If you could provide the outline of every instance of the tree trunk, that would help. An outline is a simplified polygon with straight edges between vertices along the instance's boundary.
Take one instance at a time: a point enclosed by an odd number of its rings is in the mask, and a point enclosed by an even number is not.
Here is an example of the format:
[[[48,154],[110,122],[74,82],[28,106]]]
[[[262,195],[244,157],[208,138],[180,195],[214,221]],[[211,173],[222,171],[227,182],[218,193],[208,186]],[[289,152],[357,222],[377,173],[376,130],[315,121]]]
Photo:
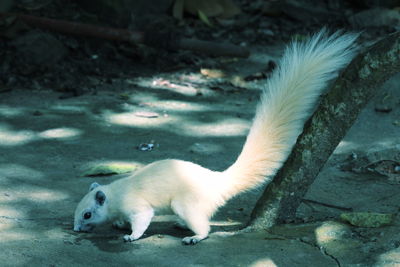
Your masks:
[[[294,219],[296,211],[301,202],[303,197],[331,154],[337,146],[353,123],[362,109],[374,93],[378,91],[383,83],[400,70],[400,33],[395,33],[380,41],[355,58],[333,85],[331,89],[322,99],[316,111],[308,121],[291,154],[272,182],[267,186],[263,194],[257,203],[252,213],[250,224],[251,228],[262,229]]]

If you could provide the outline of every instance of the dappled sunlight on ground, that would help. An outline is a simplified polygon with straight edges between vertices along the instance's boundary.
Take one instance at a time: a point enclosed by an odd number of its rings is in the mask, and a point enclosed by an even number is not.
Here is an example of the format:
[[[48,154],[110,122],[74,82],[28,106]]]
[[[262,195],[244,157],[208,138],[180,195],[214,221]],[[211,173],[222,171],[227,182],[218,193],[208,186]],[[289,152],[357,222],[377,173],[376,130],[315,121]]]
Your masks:
[[[50,140],[48,139],[59,140],[69,140],[74,139],[82,135],[82,131],[78,129],[74,128],[63,127],[50,129],[41,132],[37,132],[30,130],[13,130],[8,126],[4,124],[0,124],[0,146],[14,146],[27,144],[31,142],[38,141],[45,139]]]
[[[279,265],[276,265],[272,259],[268,258],[263,258],[258,260],[257,260],[248,265],[250,266],[248,267],[276,267]]]
[[[215,215],[211,223],[212,233],[209,238],[195,247],[182,247],[180,239],[189,233],[173,228],[173,218],[157,216],[143,239],[130,244],[123,243],[121,237],[125,232],[111,229],[108,225],[93,234],[78,234],[73,232],[73,210],[92,182],[108,184],[123,175],[87,177],[83,175],[86,168],[102,164],[130,165],[139,168],[148,163],[167,158],[175,158],[193,161],[211,169],[222,170],[235,160],[245,139],[255,107],[256,93],[244,90],[234,93],[218,92],[214,96],[198,95],[195,88],[161,78],[152,77],[147,80],[153,88],[139,88],[135,86],[107,92],[99,90],[96,94],[58,100],[56,93],[22,91],[14,90],[8,94],[7,105],[0,105],[0,242],[10,256],[30,260],[39,255],[45,256],[35,262],[43,263],[57,263],[60,258],[71,266],[77,263],[93,263],[88,255],[94,255],[104,263],[109,259],[124,265],[142,263],[145,259],[150,267],[156,261],[176,263],[175,257],[187,263],[202,264],[212,262],[220,266],[229,266],[227,259],[232,259],[239,266],[305,266],[316,259],[324,266],[335,266],[334,256],[345,264],[349,258],[362,262],[371,249],[377,263],[394,262],[398,264],[399,251],[396,247],[396,225],[374,231],[374,240],[369,240],[370,232],[337,222],[284,226],[281,232],[236,235],[226,231],[237,230],[246,224],[260,191],[252,191],[233,199]],[[363,207],[380,211],[386,207],[390,212],[398,205],[398,185],[387,185],[382,178],[375,181],[360,174],[345,173],[338,169],[334,162],[322,173],[317,190],[308,199],[355,209]],[[393,134],[374,139],[376,135],[366,131],[370,139],[357,130],[358,135],[349,137],[342,141],[336,153],[342,156],[358,148],[370,151],[375,147],[392,146],[399,137]],[[155,147],[150,151],[141,151],[138,146],[152,141]],[[16,254],[15,247],[30,247],[26,255]],[[313,204],[310,217],[318,213],[317,204]],[[152,115],[148,117],[138,116],[139,112]],[[59,258],[51,259],[55,250]],[[378,121],[373,117],[371,124]],[[78,252],[81,258],[74,257]],[[378,200],[386,198],[385,202]]]
[[[182,112],[180,111],[187,112],[201,112],[218,111],[217,107],[209,105],[196,103],[188,103],[187,101],[175,100],[161,100],[163,101],[158,101],[152,102],[150,107],[159,110],[164,111],[167,115],[169,111],[170,112]]]
[[[315,232],[316,240],[319,245],[322,246],[334,240],[338,240],[343,238],[344,235],[348,235],[348,227],[342,224],[331,222],[323,222],[321,226],[317,227],[316,226]]]
[[[177,93],[188,96],[193,96],[199,93],[198,87],[193,87],[193,84],[197,84],[204,83],[204,77],[197,75],[192,75],[190,76],[182,74],[178,79],[181,82],[173,81],[169,80],[169,79],[158,76],[158,75],[153,77],[147,78],[141,78],[135,81],[132,81],[133,84],[151,89],[163,89],[168,90],[172,92]],[[190,80],[190,83],[184,81],[186,80]]]
[[[148,118],[139,117],[135,116],[135,112],[116,113],[112,111],[105,111],[103,115],[105,121],[108,123],[125,126],[135,127],[158,128],[172,123],[177,120],[175,119],[170,117],[157,119],[157,122],[152,121]]]
[[[32,232],[24,231],[14,231],[12,232],[4,232],[0,233],[0,243],[4,243],[14,241],[16,241],[31,240],[36,237]]]
[[[162,128],[173,133],[182,134],[193,137],[232,136],[244,135],[248,132],[249,126],[248,120],[240,119],[230,119],[220,120],[217,125],[215,122],[205,122],[193,121],[185,123],[181,123],[186,119],[183,116],[176,114],[166,116],[162,116],[155,121],[148,118],[144,118],[135,116],[135,112],[116,113],[107,111],[103,115],[106,122],[115,124],[134,127],[151,128]]]
[[[188,123],[177,125],[175,126],[183,132],[191,136],[203,137],[206,136],[239,136],[247,134],[249,127],[248,121],[241,119],[225,119],[227,120],[222,120],[217,123],[219,124],[211,123]]]
[[[13,107],[6,105],[0,105],[0,115],[6,117],[14,117],[24,115],[26,111],[26,109],[21,107],[15,108],[17,107]]]
[[[45,189],[39,186],[33,186],[28,184],[20,187],[24,189],[21,188],[17,191],[13,191],[12,195],[5,197],[0,198],[3,203],[7,203],[11,205],[17,202],[24,200],[34,203],[39,204],[39,203],[44,204],[55,201],[60,201],[64,200],[68,198],[68,194],[55,190]],[[0,214],[2,214],[1,210]]]
[[[362,151],[369,153],[382,150],[383,146],[385,148],[391,148],[395,149],[400,150],[400,134],[396,137],[383,137],[370,143],[357,142],[344,140],[341,141],[338,146],[334,153],[336,155],[344,154],[348,154],[348,155],[353,152]],[[368,143],[368,150],[365,148]]]
[[[393,249],[379,255],[375,266],[391,266],[395,267],[396,266],[400,266],[400,246],[399,248]]]
[[[0,124],[0,146],[8,146],[23,145],[30,142],[35,140],[37,138],[36,134],[32,131],[28,130],[11,130],[9,126],[2,124]]]
[[[40,137],[46,139],[70,139],[75,138],[81,135],[82,133],[82,131],[78,129],[63,127],[61,128],[50,129],[39,133],[38,132],[38,137]]]
[[[48,107],[50,111],[54,114],[63,115],[84,115],[88,110],[87,106],[89,102],[85,101],[81,101],[77,100],[79,101],[75,101],[72,103],[58,103],[56,102]]]
[[[43,180],[45,177],[43,173],[42,172],[32,168],[16,163],[1,163],[0,166],[0,174],[3,178],[0,182],[6,182],[7,179],[11,182],[16,180],[20,182],[21,181],[36,181]]]
[[[19,220],[16,218],[20,218],[24,216],[25,214],[20,210],[16,210],[18,209],[14,208],[11,206],[8,207],[3,204],[0,207],[0,217],[13,218],[15,218],[16,223]],[[3,200],[2,201],[4,204]]]
[[[30,193],[26,192],[24,192],[24,197],[32,201],[40,203],[43,203],[55,201],[59,201],[64,200],[68,198],[68,195],[60,191],[53,190],[49,190],[38,188],[35,189],[31,187],[30,190],[29,188]],[[20,198],[22,197],[21,195]]]

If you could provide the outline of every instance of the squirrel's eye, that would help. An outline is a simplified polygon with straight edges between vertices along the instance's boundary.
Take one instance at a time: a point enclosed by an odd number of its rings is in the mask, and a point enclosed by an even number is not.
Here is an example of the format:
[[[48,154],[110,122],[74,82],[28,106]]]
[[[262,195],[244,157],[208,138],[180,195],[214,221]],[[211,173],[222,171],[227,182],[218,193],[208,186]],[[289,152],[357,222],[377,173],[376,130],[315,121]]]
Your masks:
[[[90,219],[91,217],[91,212],[86,212],[83,217],[85,218],[83,219]]]

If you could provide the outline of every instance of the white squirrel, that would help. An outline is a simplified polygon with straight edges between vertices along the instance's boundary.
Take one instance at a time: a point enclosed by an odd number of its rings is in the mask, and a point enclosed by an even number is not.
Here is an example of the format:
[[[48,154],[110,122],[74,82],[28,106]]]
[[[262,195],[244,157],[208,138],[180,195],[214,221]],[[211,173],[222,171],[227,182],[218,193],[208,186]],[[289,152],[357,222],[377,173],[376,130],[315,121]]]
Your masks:
[[[355,44],[358,34],[336,32],[329,36],[325,28],[305,42],[295,41],[288,45],[277,67],[263,89],[254,120],[241,153],[234,164],[224,171],[218,172],[210,170],[190,162],[172,159],[157,161],[148,165],[131,176],[117,180],[107,186],[94,183],[90,186],[89,191],[76,208],[74,222],[74,231],[90,231],[97,225],[114,220],[114,226],[121,228],[130,225],[132,233],[123,237],[124,241],[133,241],[139,239],[148,227],[155,213],[168,210],[179,217],[178,222],[193,231],[195,235],[183,238],[183,244],[196,244],[207,237],[210,229],[209,220],[216,211],[235,195],[268,182],[285,161],[303,128],[305,121],[309,116],[328,81],[335,77],[338,71],[349,63],[355,55],[356,48]]]

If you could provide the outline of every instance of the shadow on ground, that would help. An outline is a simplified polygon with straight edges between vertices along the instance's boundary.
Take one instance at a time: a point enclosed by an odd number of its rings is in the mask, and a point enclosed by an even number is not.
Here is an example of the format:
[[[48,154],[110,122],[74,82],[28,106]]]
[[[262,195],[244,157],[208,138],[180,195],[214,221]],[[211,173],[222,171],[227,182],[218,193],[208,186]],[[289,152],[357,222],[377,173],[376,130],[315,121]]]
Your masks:
[[[181,245],[180,239],[189,233],[175,228],[168,218],[159,218],[139,241],[127,244],[122,242],[124,232],[104,227],[91,234],[79,234],[72,231],[73,210],[95,178],[81,177],[84,169],[98,162],[128,162],[140,166],[159,159],[176,158],[193,161],[214,170],[222,170],[231,164],[241,149],[256,103],[257,91],[252,89],[244,90],[235,93],[215,92],[199,95],[162,89],[151,89],[127,85],[122,92],[100,91],[95,94],[60,100],[56,92],[15,90],[0,95],[0,241],[1,247],[0,260],[3,266],[63,266],[78,265],[120,266],[126,264],[133,266],[336,266],[340,264],[400,264],[398,224],[373,230],[354,228],[334,220],[341,211],[331,207],[318,205],[303,205],[299,210],[299,215],[307,224],[282,226],[263,232],[234,232],[245,226],[255,202],[261,191],[252,191],[235,198],[214,217],[213,232],[207,240],[194,247]],[[390,114],[376,114],[371,102],[318,178],[306,198],[358,210],[397,213],[400,193],[399,185],[387,183],[386,179],[373,177],[367,180],[358,174],[340,171],[336,165],[354,150],[360,153],[380,153],[394,147],[399,151],[399,128],[391,123],[400,113],[398,105]],[[148,152],[137,150],[139,144],[153,142],[156,148]],[[99,183],[108,183],[120,177],[96,177]],[[398,85],[392,83],[388,90],[398,98]],[[320,239],[325,235],[332,238]]]

